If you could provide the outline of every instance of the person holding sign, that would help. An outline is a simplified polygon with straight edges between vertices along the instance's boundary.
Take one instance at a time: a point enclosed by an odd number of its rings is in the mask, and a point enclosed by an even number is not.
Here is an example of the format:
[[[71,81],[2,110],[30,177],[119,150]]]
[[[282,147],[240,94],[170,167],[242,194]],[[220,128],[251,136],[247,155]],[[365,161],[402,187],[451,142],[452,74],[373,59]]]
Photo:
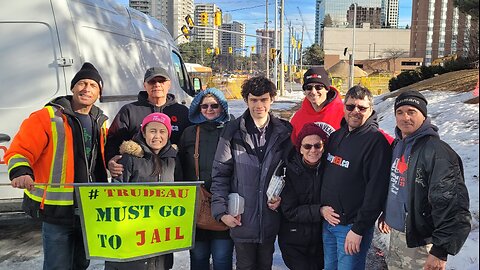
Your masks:
[[[103,156],[106,134],[106,122],[107,118],[99,108],[94,105],[101,94],[103,86],[103,80],[96,68],[91,63],[85,62],[72,79],[70,88],[72,95],[58,97],[49,102],[43,109],[34,112],[24,121],[5,155],[12,187],[25,189],[23,204],[23,210],[32,217],[42,221],[42,234],[44,258],[43,269],[88,269],[89,263],[86,257],[77,201],[74,195],[74,183],[107,182],[107,173]]]
[[[132,140],[124,141],[120,147],[120,152],[122,157],[118,162],[123,165],[124,169],[123,173],[119,176],[115,177],[112,181],[123,182],[174,182],[175,162],[177,152],[172,146],[169,140],[172,130],[170,119],[166,114],[160,113],[153,113],[148,115],[143,119],[140,132],[135,135]],[[130,270],[134,269],[157,270],[169,269],[167,256],[172,256],[172,254],[168,254],[145,259],[128,262],[105,262],[105,270]]]
[[[282,220],[278,237],[278,241],[282,254],[282,258],[289,269],[295,269],[316,270],[323,269],[324,265],[322,234],[322,223],[323,217],[320,212],[321,205],[320,200],[322,177],[322,171],[325,164],[320,161],[327,143],[329,134],[320,125],[313,123],[306,123],[296,137],[295,148],[292,148],[285,160],[286,165],[285,176],[285,187],[281,193],[282,203],[280,208],[282,215]]]
[[[209,191],[212,183],[211,177],[212,165],[220,135],[225,123],[230,119],[228,111],[228,104],[224,95],[220,90],[213,88],[209,88],[196,95],[191,104],[189,111],[189,120],[196,125],[186,128],[182,135],[178,144],[179,150],[178,159],[182,165],[183,176],[180,180],[189,181],[204,181],[205,190]],[[213,260],[213,268],[217,270],[232,270],[233,246],[233,242],[229,236],[228,227],[221,231],[215,231],[211,229],[200,229],[197,225],[195,237],[195,247],[190,250],[190,266],[191,270],[210,270],[210,256]]]

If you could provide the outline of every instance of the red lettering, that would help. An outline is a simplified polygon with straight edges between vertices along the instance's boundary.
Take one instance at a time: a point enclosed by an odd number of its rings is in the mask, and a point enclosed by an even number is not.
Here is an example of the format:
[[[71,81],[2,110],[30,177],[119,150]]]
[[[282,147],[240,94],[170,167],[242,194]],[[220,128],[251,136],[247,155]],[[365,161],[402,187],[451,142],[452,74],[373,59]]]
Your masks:
[[[170,234],[171,228],[167,227],[169,228],[165,228],[165,241],[169,241],[170,239]]]
[[[178,193],[178,197],[181,198],[187,198],[188,196],[188,191],[190,190],[186,189],[180,189]]]
[[[184,235],[180,235],[180,231],[181,227],[175,227],[176,234],[175,239],[175,240],[184,239]]]
[[[145,231],[137,231],[136,234],[138,236],[140,236],[140,241],[136,243],[138,245],[136,246],[141,246],[145,244]]]
[[[117,196],[119,197],[123,196],[128,197],[128,190],[126,189],[118,189],[117,192]]]
[[[167,193],[166,197],[170,197],[175,198],[176,197],[175,192],[175,190],[174,189],[170,189]]]
[[[105,193],[106,192],[108,197],[113,197],[113,190],[111,189],[105,189]]]
[[[154,229],[152,237],[151,243],[157,243],[161,242],[161,241],[158,229],[156,229],[158,228]]]

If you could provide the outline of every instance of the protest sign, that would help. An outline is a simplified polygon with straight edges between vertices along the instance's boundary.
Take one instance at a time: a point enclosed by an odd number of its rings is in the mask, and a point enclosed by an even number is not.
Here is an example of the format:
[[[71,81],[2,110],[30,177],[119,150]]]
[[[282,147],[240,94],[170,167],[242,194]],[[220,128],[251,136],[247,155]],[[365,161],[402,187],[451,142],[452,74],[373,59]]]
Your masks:
[[[197,182],[184,182],[182,183],[144,183],[140,184],[124,183],[116,183],[96,185],[81,185],[75,187],[78,199],[87,258],[103,259],[111,261],[127,261],[151,257],[158,255],[191,248],[194,242],[195,222],[195,203],[197,192]]]

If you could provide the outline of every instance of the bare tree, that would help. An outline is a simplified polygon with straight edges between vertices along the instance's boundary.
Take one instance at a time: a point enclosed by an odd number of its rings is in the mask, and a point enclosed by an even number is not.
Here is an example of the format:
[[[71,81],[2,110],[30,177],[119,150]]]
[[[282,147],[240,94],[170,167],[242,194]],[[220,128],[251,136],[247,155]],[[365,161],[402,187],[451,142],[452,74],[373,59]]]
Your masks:
[[[393,74],[396,75],[396,60],[401,57],[404,57],[408,55],[408,52],[404,50],[395,48],[392,48],[384,50],[384,55],[388,55],[387,59],[392,60],[393,60]],[[389,63],[391,62],[389,61],[388,61]]]

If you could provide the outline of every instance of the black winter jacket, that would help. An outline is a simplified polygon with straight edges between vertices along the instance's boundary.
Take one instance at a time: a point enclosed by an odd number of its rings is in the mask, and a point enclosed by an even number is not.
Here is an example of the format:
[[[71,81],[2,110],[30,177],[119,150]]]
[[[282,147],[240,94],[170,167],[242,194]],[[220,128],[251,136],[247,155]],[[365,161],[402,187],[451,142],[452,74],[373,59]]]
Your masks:
[[[301,254],[307,257],[291,256],[284,256],[284,260],[290,269],[301,269],[305,263],[309,262],[309,269],[323,269],[322,216],[320,213],[321,203],[320,197],[321,193],[322,174],[323,164],[313,167],[306,165],[303,161],[301,155],[293,147],[285,160],[286,168],[285,186],[281,194],[281,203],[280,208],[282,215],[279,236],[279,245],[283,254],[295,254],[295,250],[300,246],[305,247],[305,250],[315,250],[316,254],[306,255],[309,253]],[[320,264],[315,266],[311,264]]]
[[[321,197],[322,205],[327,205],[333,207],[336,213],[340,214],[340,224],[344,225],[353,224],[352,231],[359,235],[363,234],[374,225],[384,206],[388,190],[389,182],[390,163],[392,155],[391,147],[383,134],[379,131],[375,111],[364,125],[351,131],[348,130],[348,126],[344,120],[342,127],[330,136],[325,154],[326,162],[323,178]]]
[[[270,210],[267,205],[266,191],[274,171],[284,154],[291,146],[290,136],[292,128],[288,122],[270,115],[270,122],[268,128],[272,128],[270,137],[266,144],[266,150],[263,161],[261,163],[256,155],[253,141],[247,132],[245,123],[249,113],[248,109],[241,117],[226,124],[218,145],[212,169],[212,214],[218,220],[228,212],[228,193],[236,192],[245,199],[245,209],[241,219],[242,225],[230,229],[230,235],[235,242],[254,243],[260,243],[273,240],[279,231],[280,216],[278,212]]]
[[[166,114],[171,118],[172,132],[170,139],[172,144],[177,144],[184,129],[192,124],[188,119],[188,109],[187,107],[176,102],[174,95],[168,93],[166,104],[160,107],[155,106],[148,102],[148,95],[146,91],[141,91],[138,95],[138,101],[124,105],[120,110],[114,119],[109,129],[108,134],[105,155],[107,162],[114,156],[119,154],[119,146],[125,141],[131,140],[140,130],[140,126],[144,118],[148,115],[155,112],[160,112]]]
[[[454,255],[459,252],[471,230],[471,215],[469,211],[469,195],[465,185],[462,161],[456,152],[446,143],[434,136],[428,136],[417,141],[413,148],[408,162],[407,177],[407,182],[412,184],[409,191],[409,207],[406,222],[406,238],[408,247],[417,247],[432,243],[431,254],[439,258],[446,258],[448,254]]]

